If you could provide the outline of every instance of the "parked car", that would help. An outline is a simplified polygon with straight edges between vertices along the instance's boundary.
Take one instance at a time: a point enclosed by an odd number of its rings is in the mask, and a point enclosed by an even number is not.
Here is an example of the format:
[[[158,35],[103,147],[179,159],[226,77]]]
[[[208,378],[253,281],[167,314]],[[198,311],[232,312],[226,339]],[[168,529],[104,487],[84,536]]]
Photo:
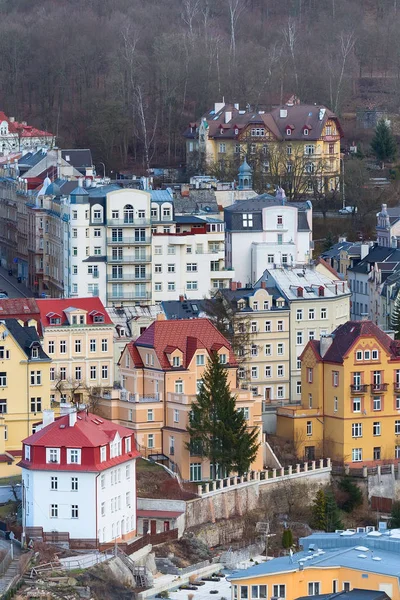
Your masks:
[[[8,293],[6,291],[2,290],[0,290],[0,299],[7,299],[8,297]]]
[[[357,212],[357,207],[351,206],[345,206],[345,207],[339,210],[339,214],[352,214]]]

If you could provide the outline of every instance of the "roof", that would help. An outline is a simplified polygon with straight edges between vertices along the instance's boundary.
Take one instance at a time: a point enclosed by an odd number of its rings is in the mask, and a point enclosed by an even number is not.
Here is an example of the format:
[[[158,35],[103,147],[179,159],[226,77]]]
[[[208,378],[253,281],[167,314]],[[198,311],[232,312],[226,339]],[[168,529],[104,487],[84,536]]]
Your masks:
[[[371,572],[393,576],[400,577],[400,537],[385,536],[375,531],[369,534],[358,534],[345,531],[341,534],[314,534],[299,540],[304,550],[291,556],[280,557],[270,561],[261,563],[248,569],[237,571],[230,576],[228,580],[249,579],[269,574],[296,571],[303,565],[304,571],[308,568],[318,568],[345,567],[361,571],[366,573]],[[315,550],[309,549],[312,544]]]
[[[0,299],[0,319],[9,318],[15,318],[26,321],[31,318],[37,320],[39,319],[40,312],[36,300],[33,298],[9,298],[9,299]]]
[[[267,287],[276,286],[281,293],[290,301],[301,299],[326,300],[326,298],[335,298],[341,295],[350,295],[350,291],[346,282],[339,280],[336,281],[313,268],[307,267],[302,265],[297,267],[278,267],[265,270],[262,276],[256,283],[254,287],[260,287],[262,280],[266,282]],[[319,297],[319,288],[323,287],[324,295]],[[302,288],[303,292],[303,296],[298,296],[298,288]]]
[[[397,249],[380,246],[374,246],[366,256],[359,262],[354,266],[348,269],[348,272],[363,273],[368,273],[370,270],[370,265],[372,264],[386,262],[393,262],[395,263],[400,262],[400,249]]]
[[[137,511],[137,517],[147,518],[172,519],[176,518],[182,515],[184,511],[165,511],[149,510],[141,509]]]
[[[162,301],[161,306],[167,319],[181,319],[196,318],[204,316],[204,306],[206,301],[203,299],[196,299],[190,300],[185,299],[181,300]]]
[[[204,226],[206,225],[207,221],[194,215],[179,215],[181,216],[176,216],[174,219],[177,224],[200,224]],[[219,219],[219,222],[223,223],[223,221]]]
[[[327,262],[321,257],[319,257],[316,262],[316,265],[321,265],[326,269],[337,279],[341,278],[340,277],[340,276],[336,270]]]
[[[167,190],[150,190],[151,197],[151,201],[156,202],[171,202],[173,199],[169,191]]]
[[[354,343],[361,337],[371,337],[375,338],[382,348],[394,359],[400,359],[399,343],[394,340],[371,321],[348,321],[336,329],[331,335],[332,339],[332,343],[322,359],[327,362],[342,363],[344,358],[350,350]],[[314,348],[320,356],[320,348],[314,345]]]
[[[187,368],[194,354],[197,349],[204,349],[210,354],[218,348],[222,346],[226,347],[229,352],[229,366],[237,366],[236,359],[230,344],[212,323],[209,319],[203,319],[162,320],[156,321],[149,326],[146,330],[135,342],[132,342],[127,346],[132,347],[131,355],[137,366],[141,366],[141,360],[137,365],[138,357],[137,347],[154,348],[162,369],[167,370],[173,369],[166,355],[171,352],[171,348],[179,348],[183,354],[183,367]],[[137,354],[133,350],[135,347]]]
[[[122,426],[91,413],[79,411],[74,426],[69,426],[69,415],[65,415],[58,418],[53,422],[23,440],[23,444],[33,447],[76,448],[96,448],[107,445],[114,440],[117,432],[121,438],[130,437],[134,434],[133,430]],[[84,471],[103,470],[112,466],[139,456],[133,445],[131,452],[97,464],[57,464],[57,470],[71,470]],[[50,465],[37,463],[34,457],[32,461],[22,460],[18,465],[30,469],[49,469],[54,470],[54,466]]]
[[[4,319],[5,326],[14,339],[28,358],[31,358],[31,348],[34,343],[38,350],[38,356],[37,360],[51,361],[51,359],[44,351],[40,343],[39,336],[35,327],[33,326],[26,327],[21,325],[16,319]]]
[[[87,325],[104,326],[102,325],[113,324],[104,306],[98,297],[93,296],[86,298],[38,299],[37,304],[39,308],[42,327],[59,327],[69,325],[67,318],[63,314],[68,309],[73,308],[83,310],[87,312]],[[50,324],[50,319],[49,315],[52,313],[58,314],[62,317],[62,321],[60,325]],[[100,323],[94,322],[95,313],[100,313],[104,315],[104,322]]]
[[[93,163],[92,157],[90,149],[65,149],[61,151],[62,158],[67,162],[73,166],[78,170],[82,168],[91,167]]]
[[[25,138],[28,137],[54,137],[54,134],[41,130],[29,125],[16,121],[12,121],[6,116],[4,112],[0,111],[0,121],[6,121],[8,124],[8,129],[9,133],[13,133]]]
[[[217,294],[227,299],[232,305],[236,307],[239,300],[244,299],[246,300],[246,307],[240,311],[243,312],[253,312],[253,309],[249,305],[249,300],[262,286],[249,288],[237,288],[236,290],[224,289],[218,290]],[[277,287],[271,286],[263,288],[273,298],[273,305],[267,310],[288,310],[288,304],[285,298],[284,299]],[[276,307],[276,299],[283,299],[284,303],[284,307]],[[207,300],[205,302],[210,302],[213,300]]]
[[[343,591],[336,593],[321,594],[313,596],[313,600],[380,600],[385,600],[389,598],[389,597],[385,592],[376,590],[368,590],[355,588],[349,591]],[[304,596],[303,597],[299,597],[295,600],[309,600],[311,596]]]

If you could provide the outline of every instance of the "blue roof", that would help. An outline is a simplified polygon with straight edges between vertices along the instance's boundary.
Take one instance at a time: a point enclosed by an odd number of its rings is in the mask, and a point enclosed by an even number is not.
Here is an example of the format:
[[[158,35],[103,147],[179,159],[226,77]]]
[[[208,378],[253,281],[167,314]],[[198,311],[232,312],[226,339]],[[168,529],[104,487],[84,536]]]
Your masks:
[[[159,202],[164,202],[169,201],[169,202],[173,200],[170,193],[166,190],[150,190],[151,198],[152,201]]]
[[[84,196],[90,195],[88,193],[83,187],[79,186],[74,189],[74,190],[70,192],[70,195],[79,196],[79,195]]]
[[[302,564],[304,569],[317,566],[325,568],[342,566],[361,571],[395,576],[400,578],[400,536],[397,532],[394,536],[389,533],[380,534],[376,532],[368,533],[353,533],[345,532],[330,534],[316,534],[300,539],[300,544],[304,547],[303,551],[297,553],[292,556],[280,557],[257,565],[249,569],[233,572],[229,579],[232,580],[259,577],[269,574],[298,570]]]

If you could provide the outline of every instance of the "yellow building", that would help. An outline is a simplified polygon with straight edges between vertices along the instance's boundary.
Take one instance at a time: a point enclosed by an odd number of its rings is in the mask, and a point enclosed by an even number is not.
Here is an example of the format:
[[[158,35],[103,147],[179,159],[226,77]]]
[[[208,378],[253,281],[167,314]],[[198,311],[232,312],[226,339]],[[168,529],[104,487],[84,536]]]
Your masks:
[[[114,325],[98,296],[89,298],[44,299],[36,300],[40,313],[40,322],[39,326],[43,339],[43,348],[53,361],[50,370],[51,400],[57,402],[87,402],[101,393],[109,394],[114,384],[114,364],[113,347]]]
[[[365,528],[359,528],[362,532],[354,530],[328,534],[315,534],[299,540],[304,550],[291,556],[280,557],[245,570],[236,572],[228,578],[232,583],[232,600],[259,600],[269,598],[292,600],[302,597],[336,593],[355,589],[384,591],[393,600],[400,600],[399,578],[398,574],[400,558],[400,538],[377,532],[370,526],[368,534]]]
[[[39,336],[34,326],[23,326],[17,319],[6,319],[0,322],[0,478],[18,474],[20,470],[17,464],[21,457],[22,445],[20,441],[34,432],[35,424],[42,421],[42,410],[50,408],[50,368],[51,360],[41,347]]]
[[[120,368],[123,390],[119,399],[104,400],[99,408],[104,416],[134,429],[140,451],[146,455],[158,455],[158,459],[168,461],[181,475],[184,480],[197,481],[213,478],[213,469],[208,461],[194,451],[189,452],[186,445],[189,441],[187,430],[189,415],[210,356],[213,352],[217,352],[222,363],[226,365],[228,372],[228,382],[236,398],[237,407],[243,410],[248,421],[248,427],[258,429],[260,444],[262,434],[261,411],[261,397],[255,396],[248,390],[236,390],[237,363],[229,343],[208,319],[185,319],[177,321],[167,321],[160,317],[135,341],[127,345],[120,359]],[[251,467],[254,471],[263,469],[262,450],[261,444],[257,457]]]
[[[306,191],[313,192],[316,182],[318,189],[324,188],[329,191],[338,188],[340,173],[340,140],[343,134],[340,123],[336,115],[324,106],[300,104],[292,101],[269,112],[253,109],[248,105],[246,110],[241,110],[238,104],[215,103],[214,107],[197,121],[190,123],[185,132],[187,161],[190,165],[197,162],[200,167],[199,157],[203,158],[205,163],[213,165],[222,163],[226,166],[236,162],[243,153],[247,154],[249,162],[255,159],[261,162],[264,173],[269,174],[278,178],[288,194],[295,187],[298,193]]]
[[[331,335],[310,341],[301,356],[302,376],[302,403],[300,407],[287,407],[278,409],[277,424],[277,435],[293,441],[297,454],[308,460],[328,455],[335,461],[353,466],[381,464],[385,462],[397,462],[400,458],[400,344],[392,339],[374,324],[368,321],[349,321],[336,329]]]

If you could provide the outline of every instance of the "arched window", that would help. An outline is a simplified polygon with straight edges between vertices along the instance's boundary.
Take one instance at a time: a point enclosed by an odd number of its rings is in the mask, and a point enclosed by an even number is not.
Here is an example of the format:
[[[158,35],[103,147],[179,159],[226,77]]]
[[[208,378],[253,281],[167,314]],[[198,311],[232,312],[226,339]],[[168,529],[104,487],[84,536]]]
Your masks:
[[[124,210],[124,223],[133,223],[134,221],[134,211],[133,206],[128,204],[129,205],[125,205]]]

